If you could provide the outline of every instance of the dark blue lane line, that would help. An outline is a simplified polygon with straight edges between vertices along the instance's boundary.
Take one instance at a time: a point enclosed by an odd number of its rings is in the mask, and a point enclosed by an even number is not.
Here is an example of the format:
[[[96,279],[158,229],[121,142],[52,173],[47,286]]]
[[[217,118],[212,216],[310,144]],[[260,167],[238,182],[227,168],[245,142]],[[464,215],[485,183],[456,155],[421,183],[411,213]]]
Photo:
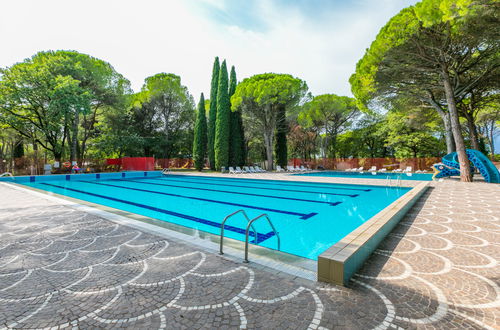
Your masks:
[[[268,198],[280,199],[298,201],[305,202],[326,204],[334,206],[341,204],[343,202],[332,202],[312,200],[295,198],[278,196],[273,196],[257,194],[231,191],[211,189],[206,188],[194,187],[190,187],[178,185],[165,184],[163,183],[147,182],[136,180],[118,179],[114,181],[131,182],[141,184],[153,185],[158,186],[162,186],[175,187],[185,189],[198,190],[218,192],[234,194],[253,196]]]
[[[262,179],[240,178],[228,178],[214,177],[210,177],[191,175],[184,175],[168,174],[169,177],[174,176],[180,178],[188,178],[201,179],[205,181],[209,180],[214,181],[230,182],[231,181],[245,182],[260,183],[270,183],[275,185],[288,186],[302,187],[317,188],[335,189],[344,190],[351,190],[368,192],[374,189],[366,188],[365,189],[359,188],[350,188],[344,186],[349,186],[349,184],[330,183],[314,182],[315,185],[308,185],[309,182],[304,182],[307,184],[301,184],[297,181],[272,180]],[[336,187],[328,187],[333,185]],[[337,187],[341,185],[343,187]],[[289,182],[291,183],[284,183]]]
[[[208,225],[213,227],[220,228],[222,224],[208,220],[192,216],[171,211],[143,204],[133,202],[112,197],[93,193],[72,188],[46,183],[40,183],[40,184],[71,191],[88,195],[113,201],[131,205],[150,210],[166,214],[185,219]],[[248,234],[254,238],[254,242],[252,243],[258,244],[266,240],[275,235],[273,231],[269,232],[266,234],[257,233],[257,242],[255,243],[255,239],[253,231]],[[245,229],[240,228],[228,225],[224,225],[224,229],[244,235],[246,234]]]
[[[241,185],[223,184],[219,184],[215,183],[207,182],[209,180],[203,180],[206,182],[185,180],[186,181],[179,180],[175,180],[168,178],[167,180],[160,178],[148,178],[148,180],[159,180],[163,182],[168,181],[168,182],[172,181],[177,182],[184,182],[182,183],[188,182],[196,184],[209,185],[232,187],[247,188],[253,189],[270,190],[290,192],[294,192],[314,194],[322,194],[327,195],[344,196],[354,198],[359,196],[359,194],[343,194],[323,192],[304,191],[300,190],[296,190],[284,189],[265,187],[245,186]],[[145,179],[145,178],[134,178],[130,181],[136,181],[134,180],[141,181]],[[111,181],[118,181],[122,179],[112,179]]]
[[[266,211],[277,213],[287,214],[288,215],[299,216],[300,219],[306,220],[319,213],[314,212],[308,213],[309,214],[268,208],[260,207],[244,204],[233,203],[224,201],[214,200],[197,197],[189,196],[149,190],[130,187],[109,184],[101,182],[91,181],[79,181],[91,184],[106,186],[143,192],[163,195],[181,198],[196,200],[204,201],[214,203],[236,206],[240,207],[256,209]]]

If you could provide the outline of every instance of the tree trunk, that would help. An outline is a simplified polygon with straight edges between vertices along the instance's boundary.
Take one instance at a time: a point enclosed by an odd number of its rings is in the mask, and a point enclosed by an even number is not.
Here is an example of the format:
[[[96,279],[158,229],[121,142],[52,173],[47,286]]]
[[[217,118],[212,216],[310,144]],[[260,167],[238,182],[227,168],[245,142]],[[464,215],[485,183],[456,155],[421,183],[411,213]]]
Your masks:
[[[443,68],[442,72],[444,88],[445,90],[448,107],[449,116],[450,116],[451,127],[453,134],[457,151],[460,167],[460,178],[462,182],[472,182],[472,174],[470,168],[470,162],[467,155],[463,136],[461,132],[459,118],[454,95],[450,79],[447,68]]]
[[[265,132],[264,135],[264,140],[266,152],[267,164],[267,170],[271,171],[273,168],[273,133],[272,131],[270,132]]]
[[[465,117],[466,119],[471,141],[472,149],[474,149],[480,151],[479,138],[476,125],[475,124],[473,120],[469,114],[466,114]]]
[[[444,116],[442,117],[444,125],[445,131],[445,137],[447,148],[447,152],[448,154],[456,151],[456,146],[452,129],[452,127],[449,113],[444,113]]]
[[[494,138],[495,122],[492,122],[491,126],[486,129],[488,130],[487,132],[490,149],[491,155],[491,159],[493,162],[495,154],[494,143]]]
[[[79,117],[79,113],[77,109],[74,109],[75,113],[75,115],[72,126],[73,135],[72,137],[70,153],[70,160],[73,166],[73,162],[77,162],[77,153],[78,135]]]

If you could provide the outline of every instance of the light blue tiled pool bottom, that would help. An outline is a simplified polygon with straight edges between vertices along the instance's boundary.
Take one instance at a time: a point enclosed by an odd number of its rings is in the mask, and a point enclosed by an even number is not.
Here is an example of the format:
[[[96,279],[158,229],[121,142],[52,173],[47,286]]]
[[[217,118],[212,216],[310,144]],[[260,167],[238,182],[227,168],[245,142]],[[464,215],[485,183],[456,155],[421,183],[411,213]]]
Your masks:
[[[304,182],[181,175],[170,174],[163,177],[159,172],[126,172],[98,175],[44,176],[16,178],[17,183],[71,197],[119,209],[202,231],[219,235],[221,223],[225,216],[239,209],[245,209],[250,219],[266,212],[279,233],[281,241],[281,251],[314,260],[323,252],[408,191],[410,188]],[[250,232],[251,243],[276,250],[277,239],[269,225],[264,221],[255,223],[256,233]],[[226,236],[244,242],[245,236],[246,221],[243,216],[236,216],[227,221],[225,229]]]

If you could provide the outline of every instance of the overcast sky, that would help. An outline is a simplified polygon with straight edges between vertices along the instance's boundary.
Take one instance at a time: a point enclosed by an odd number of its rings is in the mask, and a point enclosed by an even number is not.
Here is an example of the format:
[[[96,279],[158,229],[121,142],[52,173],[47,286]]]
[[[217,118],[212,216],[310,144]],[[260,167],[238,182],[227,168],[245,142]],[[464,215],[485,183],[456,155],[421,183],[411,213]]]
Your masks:
[[[201,91],[208,97],[213,60],[215,56],[226,59],[229,66],[235,65],[239,81],[254,74],[266,72],[289,73],[305,80],[313,94],[334,93],[341,95],[351,95],[348,79],[355,69],[355,65],[385,22],[400,10],[417,2],[413,0],[170,0],[93,0],[79,1],[57,0],[1,0],[0,5],[0,36],[0,67],[9,66],[26,58],[41,50],[76,50],[107,61],[119,72],[131,81],[134,90],[139,91],[146,77],[161,72],[176,73],[197,100]]]

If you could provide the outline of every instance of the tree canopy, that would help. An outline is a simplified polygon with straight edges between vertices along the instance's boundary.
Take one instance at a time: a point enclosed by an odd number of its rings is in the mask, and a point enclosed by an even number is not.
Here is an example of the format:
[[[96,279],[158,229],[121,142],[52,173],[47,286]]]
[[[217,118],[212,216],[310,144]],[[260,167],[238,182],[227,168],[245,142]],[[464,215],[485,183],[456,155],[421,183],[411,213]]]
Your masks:
[[[82,156],[85,152],[85,144],[88,138],[94,133],[97,113],[104,108],[123,105],[126,94],[130,89],[128,80],[116,72],[110,64],[87,55],[72,51],[48,51],[38,53],[22,62],[1,70],[0,91],[0,121],[17,131],[21,135],[53,153],[56,160],[60,160],[66,143],[71,139],[76,141],[78,121],[79,115],[83,115],[84,132],[79,149]]]
[[[308,88],[306,82],[287,74],[264,73],[256,75],[245,79],[237,86],[235,94],[231,98],[232,111],[242,111],[251,120],[255,121],[256,127],[263,137],[266,151],[267,165],[269,170],[273,168],[274,150],[274,136],[279,113],[282,108],[286,110],[303,102],[307,94]]]
[[[452,140],[455,143],[461,165],[462,181],[471,181],[471,175],[460,125],[457,104],[461,102],[475,89],[496,80],[491,78],[498,76],[498,18],[495,14],[499,1],[437,0],[424,0],[415,5],[404,9],[390,20],[380,31],[376,38],[356,67],[356,72],[350,79],[352,90],[362,108],[366,110],[374,101],[397,96],[412,97],[434,107],[441,116],[447,133],[448,151],[452,148]]]

